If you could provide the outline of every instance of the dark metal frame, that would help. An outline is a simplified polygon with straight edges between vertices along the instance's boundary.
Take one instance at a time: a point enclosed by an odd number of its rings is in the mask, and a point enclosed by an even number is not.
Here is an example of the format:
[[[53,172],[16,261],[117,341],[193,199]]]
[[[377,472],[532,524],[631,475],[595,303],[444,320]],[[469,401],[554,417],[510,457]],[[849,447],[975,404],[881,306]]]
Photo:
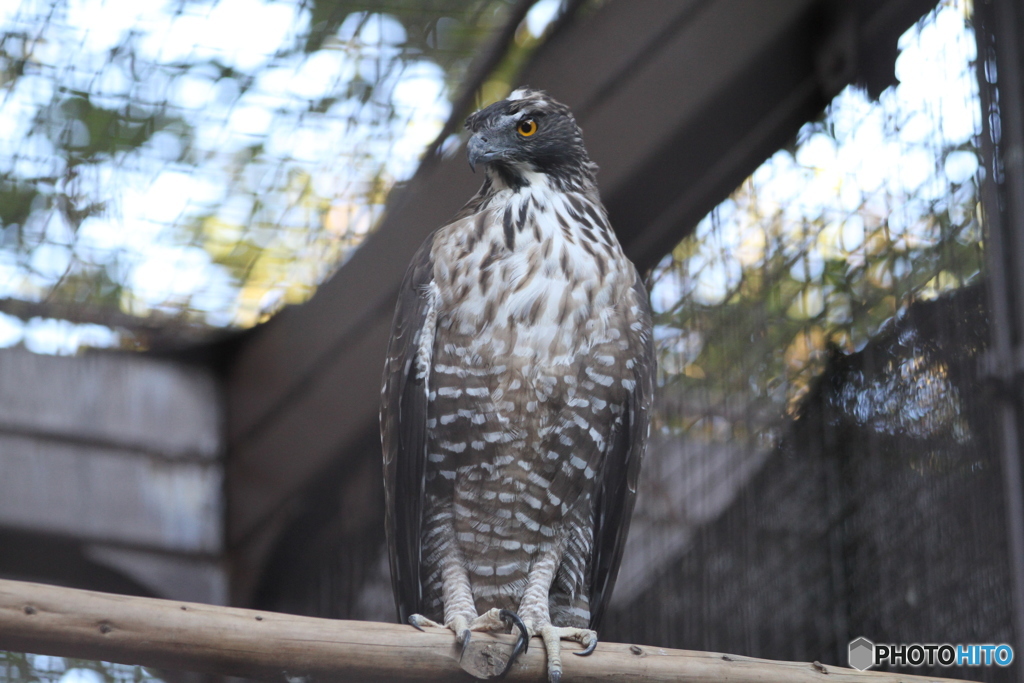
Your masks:
[[[976,34],[978,42],[977,74],[981,93],[983,129],[981,144],[985,172],[982,184],[982,201],[985,212],[991,339],[983,373],[991,379],[993,407],[998,417],[1012,583],[1014,596],[1013,613],[1016,652],[1024,654],[1024,488],[1021,469],[1024,416],[1024,236],[1024,86],[1021,67],[1021,6],[1016,0],[979,0],[975,5]],[[1018,680],[1024,681],[1024,666],[1017,665]]]

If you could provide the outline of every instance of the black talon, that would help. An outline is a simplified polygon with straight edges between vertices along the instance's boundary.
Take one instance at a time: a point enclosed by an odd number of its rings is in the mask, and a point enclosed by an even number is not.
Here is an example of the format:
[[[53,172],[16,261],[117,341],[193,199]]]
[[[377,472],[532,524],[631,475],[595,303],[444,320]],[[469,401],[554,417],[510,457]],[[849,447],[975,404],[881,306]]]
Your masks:
[[[519,641],[517,641],[517,647],[522,641],[522,653],[528,652],[528,644],[529,638],[528,631],[524,623],[516,613],[506,609],[502,609],[499,613],[499,617],[506,626],[510,627],[514,625],[519,631]]]
[[[579,656],[587,656],[593,653],[597,647],[598,641],[595,637],[588,646],[582,651],[573,651],[572,654]]]
[[[499,613],[499,617],[509,628],[514,624],[519,631],[519,635],[513,650],[509,657],[503,670],[498,674],[497,678],[501,678],[505,676],[511,668],[520,654],[528,651],[529,634],[524,623],[516,613],[506,609],[502,609]]]
[[[417,623],[414,617],[415,616],[410,616],[407,621],[408,623],[418,630],[422,631],[420,632],[425,632],[423,628]]]
[[[471,638],[471,631],[468,627],[462,633],[459,639],[461,647],[464,648],[468,645]]]

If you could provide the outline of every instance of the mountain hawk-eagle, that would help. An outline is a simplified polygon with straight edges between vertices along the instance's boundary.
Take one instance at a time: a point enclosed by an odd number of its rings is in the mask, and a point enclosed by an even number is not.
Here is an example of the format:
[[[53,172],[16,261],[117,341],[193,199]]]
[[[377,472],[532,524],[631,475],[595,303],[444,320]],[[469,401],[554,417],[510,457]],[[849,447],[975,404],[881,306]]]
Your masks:
[[[639,469],[647,438],[654,366],[650,310],[646,288],[611,230],[580,130],[569,108],[539,91],[521,89],[467,118],[469,164],[486,166],[484,185],[451,222],[433,233],[416,253],[402,284],[387,355],[382,392],[381,423],[387,497],[387,527],[393,583],[401,619],[417,626],[445,624],[464,646],[473,630],[515,630],[520,636],[508,666],[535,634],[544,639],[550,681],[561,679],[560,639],[578,640],[590,653],[615,580],[634,503]]]

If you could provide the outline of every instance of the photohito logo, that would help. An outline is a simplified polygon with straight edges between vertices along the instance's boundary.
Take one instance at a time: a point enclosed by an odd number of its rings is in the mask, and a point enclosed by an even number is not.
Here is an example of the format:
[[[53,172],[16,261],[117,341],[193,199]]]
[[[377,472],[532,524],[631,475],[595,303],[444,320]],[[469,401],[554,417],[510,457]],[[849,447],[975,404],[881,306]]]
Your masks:
[[[1011,646],[1004,644],[956,644],[876,644],[864,637],[859,637],[849,643],[849,666],[860,671],[885,664],[896,666],[932,666],[936,665],[944,667],[957,666],[1008,666],[1014,660],[1014,653]]]
[[[868,670],[874,663],[874,643],[863,637],[860,637],[849,643],[849,666],[860,671]]]

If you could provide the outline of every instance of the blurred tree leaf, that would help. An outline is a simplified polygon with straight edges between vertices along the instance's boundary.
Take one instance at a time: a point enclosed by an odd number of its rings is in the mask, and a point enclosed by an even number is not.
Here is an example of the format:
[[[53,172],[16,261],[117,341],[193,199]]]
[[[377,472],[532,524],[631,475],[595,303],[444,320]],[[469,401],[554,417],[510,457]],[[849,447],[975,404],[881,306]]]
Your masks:
[[[55,125],[50,125],[47,129],[53,142],[66,151],[71,159],[96,162],[100,156],[110,156],[116,152],[137,148],[149,140],[154,133],[175,124],[185,125],[181,119],[157,113],[140,118],[134,117],[122,110],[107,109],[94,104],[87,93],[76,93],[60,101],[55,108]]]
[[[24,184],[16,184],[0,182],[0,224],[5,227],[15,224],[23,225],[27,219],[32,209],[33,203],[40,194],[39,189],[35,186]]]

